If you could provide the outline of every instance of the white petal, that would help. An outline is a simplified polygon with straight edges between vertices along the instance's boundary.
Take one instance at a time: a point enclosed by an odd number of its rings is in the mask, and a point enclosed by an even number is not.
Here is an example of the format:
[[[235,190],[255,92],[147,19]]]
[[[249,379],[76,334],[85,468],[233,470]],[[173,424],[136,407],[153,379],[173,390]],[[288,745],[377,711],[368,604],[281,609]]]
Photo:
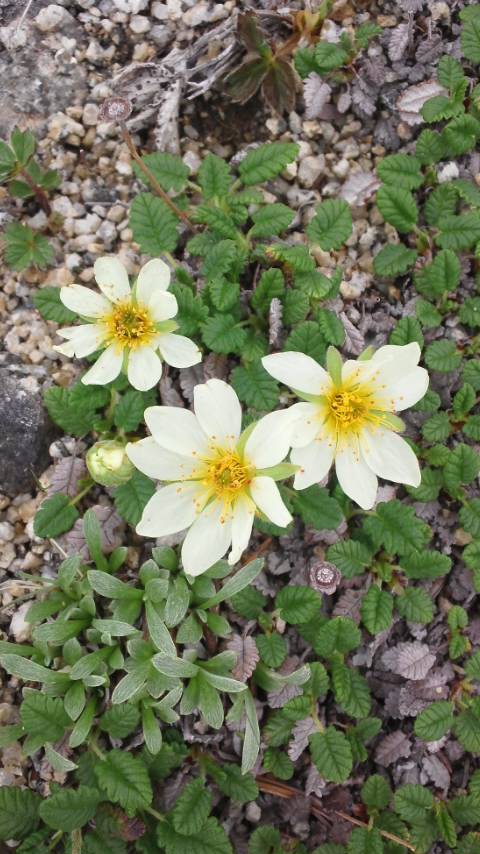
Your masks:
[[[362,455],[368,465],[377,476],[394,482],[406,484],[417,487],[421,481],[421,474],[417,457],[406,441],[392,431],[379,429],[374,431],[364,431],[360,438]]]
[[[162,363],[155,351],[151,347],[143,346],[129,352],[128,363],[128,380],[133,387],[140,391],[145,391],[151,389],[159,382],[162,372]]]
[[[109,256],[105,256],[97,259],[94,265],[94,276],[101,290],[110,301],[114,302],[118,302],[130,297],[131,291],[127,272],[125,268],[118,258]]]
[[[325,407],[316,403],[300,402],[289,408],[296,417],[294,421],[292,429],[291,442],[292,447],[303,447],[310,444],[316,437],[321,429],[324,419]]]
[[[185,483],[174,483],[162,488],[150,499],[145,507],[140,521],[136,528],[136,532],[142,536],[155,537],[166,536],[183,530],[190,526],[204,506],[205,495],[201,486],[195,482],[187,482]]]
[[[52,349],[61,354],[67,356],[65,357],[71,358],[75,356],[75,347],[73,341],[68,341],[61,345],[53,345]]]
[[[178,304],[175,296],[169,292],[158,289],[156,293],[151,296],[146,304],[154,321],[157,322],[168,320],[176,316],[178,312]]]
[[[182,547],[182,561],[185,572],[192,576],[197,576],[204,572],[224,556],[231,542],[232,534],[232,521],[230,517],[225,518],[224,505],[220,502],[214,501],[205,508],[188,532]]]
[[[85,324],[73,327],[68,327],[58,330],[58,334],[62,337],[68,339],[73,348],[73,354],[80,358],[87,356],[99,349],[102,345],[105,339],[105,334],[103,328],[95,324]]]
[[[379,395],[379,399],[384,401],[386,408],[391,409],[398,412],[410,407],[422,399],[428,389],[429,381],[429,377],[428,373],[424,368],[416,367],[405,376],[396,382],[389,386],[386,392]]]
[[[156,406],[145,409],[144,418],[148,428],[160,446],[181,455],[196,459],[208,453],[208,443],[206,437],[193,413],[180,407]]]
[[[187,479],[194,473],[196,464],[193,460],[160,447],[153,437],[148,437],[137,442],[128,443],[126,447],[127,456],[138,469],[149,477],[165,481],[178,481]]]
[[[111,304],[103,295],[84,286],[76,284],[65,286],[60,289],[60,298],[62,303],[71,310],[82,316],[95,318],[104,316],[110,312],[112,308]]]
[[[169,268],[166,263],[159,259],[152,259],[143,266],[138,275],[136,290],[136,296],[138,301],[150,304],[151,299],[160,291],[164,292],[169,288],[171,274]]]
[[[163,358],[171,367],[184,368],[197,364],[201,361],[201,352],[195,343],[187,337],[171,333],[159,334],[158,341],[158,347]]]
[[[385,386],[387,390],[394,383],[402,379],[417,366],[421,354],[420,347],[415,341],[407,345],[386,345],[375,352],[371,359],[364,362],[349,360],[344,364],[341,378],[345,379],[357,373],[359,379],[372,380],[377,387]]]
[[[236,445],[240,435],[242,414],[240,402],[233,388],[223,381],[216,379],[211,379],[205,383],[197,385],[194,389],[194,410],[199,423],[212,443],[221,447],[232,447]]]
[[[357,441],[353,441],[349,444],[345,443],[341,450],[337,452],[335,459],[336,474],[343,492],[352,499],[361,507],[367,510],[372,508],[375,502],[378,484],[376,476],[368,466],[361,454]]]
[[[299,352],[289,351],[266,356],[261,360],[266,371],[273,377],[291,388],[307,394],[322,395],[331,387],[332,383],[328,373],[311,357]]]
[[[232,566],[239,561],[242,554],[248,545],[251,535],[255,511],[255,506],[252,501],[245,496],[240,496],[237,500],[233,508],[232,533],[232,548],[228,557],[228,561]]]
[[[291,411],[295,408],[291,406],[289,409],[281,410],[270,413],[260,419],[251,432],[245,446],[245,458],[254,465],[256,469],[262,469],[277,465],[286,458],[291,446],[291,438],[294,425],[297,419],[297,414]]]
[[[93,366],[82,378],[82,382],[87,385],[90,384],[106,384],[116,379],[121,370],[123,361],[123,351],[118,349],[115,343],[105,349]]]
[[[292,521],[292,517],[282,500],[278,487],[272,478],[264,476],[254,477],[250,485],[250,493],[253,500],[257,506],[268,518],[273,523],[281,527],[285,527]]]
[[[316,440],[307,446],[300,448],[293,448],[291,455],[291,459],[292,463],[301,467],[300,471],[296,473],[294,481],[294,488],[301,490],[321,481],[327,474],[332,464],[334,456],[334,446],[327,441],[323,440]]]
[[[376,350],[372,357],[372,361],[380,364],[386,362],[392,361],[397,363],[400,361],[405,369],[409,370],[418,365],[421,354],[421,349],[417,342],[412,342],[406,345],[386,345]]]

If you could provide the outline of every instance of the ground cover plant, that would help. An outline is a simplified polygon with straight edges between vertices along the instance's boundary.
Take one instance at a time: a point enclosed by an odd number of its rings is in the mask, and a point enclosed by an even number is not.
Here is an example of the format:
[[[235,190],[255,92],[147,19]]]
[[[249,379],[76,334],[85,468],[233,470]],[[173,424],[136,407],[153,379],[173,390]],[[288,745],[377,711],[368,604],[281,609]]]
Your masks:
[[[19,565],[1,587],[12,629],[0,638],[5,712],[0,741],[6,759],[0,780],[0,839],[8,851],[77,854],[211,854],[305,854],[480,853],[480,639],[477,609],[480,590],[479,317],[480,196],[476,147],[480,136],[477,72],[480,61],[480,6],[469,4],[447,19],[459,37],[455,50],[434,52],[435,75],[423,84],[414,80],[395,102],[408,129],[404,150],[377,154],[375,175],[352,174],[349,181],[293,204],[288,181],[302,171],[304,141],[287,133],[228,151],[206,144],[196,161],[153,146],[134,131],[136,105],[119,86],[102,104],[99,117],[128,162],[125,225],[135,259],[97,243],[67,281],[48,278],[68,225],[55,205],[61,178],[42,158],[33,132],[16,127],[0,146],[0,175],[17,213],[5,230],[4,263],[32,278],[32,308],[51,330],[49,357],[59,368],[44,385],[43,404],[57,430],[48,477],[40,479],[28,529],[45,562]],[[364,50],[373,64],[386,17],[363,14],[333,40],[327,21],[342,29],[340,4],[323,2],[311,17],[298,13],[289,51],[269,47],[253,14],[241,14],[238,26],[250,55],[224,77],[215,97],[245,102],[262,86],[269,105],[291,113],[301,77],[333,90],[352,86]],[[359,237],[359,210],[367,203],[381,232],[370,268],[378,292],[375,303],[360,289],[353,313],[344,309],[362,262],[348,253]],[[412,41],[411,20],[418,4],[410,3],[409,17],[390,38],[388,54],[395,64]],[[364,313],[382,301],[390,310],[369,328]]]

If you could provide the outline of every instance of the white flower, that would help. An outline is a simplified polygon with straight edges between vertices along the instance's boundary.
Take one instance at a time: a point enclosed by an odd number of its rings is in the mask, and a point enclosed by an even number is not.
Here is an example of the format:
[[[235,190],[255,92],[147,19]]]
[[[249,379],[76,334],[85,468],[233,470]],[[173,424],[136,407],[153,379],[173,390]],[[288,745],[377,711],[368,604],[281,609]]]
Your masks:
[[[152,537],[165,536],[189,528],[182,549],[184,571],[193,576],[199,575],[224,556],[231,545],[229,561],[232,565],[238,561],[249,542],[255,513],[259,511],[277,526],[286,527],[292,518],[284,504],[274,478],[285,477],[292,473],[293,466],[277,466],[289,454],[292,419],[291,409],[268,414],[241,434],[241,407],[235,391],[222,380],[212,379],[194,388],[194,413],[182,408],[164,406],[147,408],[144,417],[152,436],[127,445],[127,454],[136,467],[151,477],[172,482],[161,488],[148,502],[136,530],[140,535]]]
[[[179,310],[175,296],[168,292],[170,273],[168,266],[159,259],[153,259],[141,268],[136,284],[131,291],[127,272],[121,262],[113,257],[101,257],[94,263],[95,278],[102,294],[81,285],[74,284],[60,288],[60,299],[65,306],[87,320],[85,324],[64,328],[57,333],[68,342],[54,348],[67,356],[85,357],[100,349],[104,350],[94,365],[82,378],[84,384],[108,384],[124,369],[132,386],[141,391],[149,390],[159,382],[162,371],[162,360],[175,368],[186,368],[201,361],[201,352],[189,338],[172,333],[178,326],[172,319]]]
[[[342,363],[337,351],[330,347],[327,359],[328,373],[309,356],[295,352],[285,352],[264,357],[262,361],[265,368],[273,377],[291,387],[305,401],[290,407],[298,413],[298,421],[293,431],[291,461],[301,467],[295,477],[294,488],[303,489],[323,479],[334,461],[338,480],[343,491],[365,510],[374,506],[377,490],[377,477],[418,487],[421,480],[419,464],[411,447],[396,433],[404,428],[403,422],[393,414],[415,404],[426,392],[429,383],[427,371],[419,366],[420,348],[416,342],[403,346],[383,346],[369,359]]]

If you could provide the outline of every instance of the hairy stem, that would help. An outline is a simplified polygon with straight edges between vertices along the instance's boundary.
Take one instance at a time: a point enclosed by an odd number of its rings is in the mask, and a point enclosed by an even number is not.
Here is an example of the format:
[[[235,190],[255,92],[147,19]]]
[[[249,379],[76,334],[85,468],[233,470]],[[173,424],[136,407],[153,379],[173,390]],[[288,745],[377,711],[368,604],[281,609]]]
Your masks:
[[[31,189],[39,205],[48,217],[52,212],[51,205],[44,190],[36,184],[29,174],[26,168],[22,168],[20,173],[25,181]]]

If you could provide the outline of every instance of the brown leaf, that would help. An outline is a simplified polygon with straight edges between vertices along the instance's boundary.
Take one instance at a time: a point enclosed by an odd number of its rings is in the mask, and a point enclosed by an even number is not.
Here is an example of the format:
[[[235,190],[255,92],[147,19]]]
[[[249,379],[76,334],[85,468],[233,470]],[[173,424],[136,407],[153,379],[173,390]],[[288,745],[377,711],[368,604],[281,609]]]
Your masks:
[[[304,89],[304,97],[306,109],[305,114],[307,119],[315,119],[319,117],[325,105],[330,99],[332,91],[331,87],[316,73],[312,71],[305,79],[303,83]]]
[[[259,660],[259,655],[255,641],[252,637],[235,634],[227,644],[227,648],[232,651],[237,655],[237,662],[232,672],[233,677],[238,680],[244,682],[251,677]]]
[[[78,457],[64,457],[56,463],[50,476],[50,482],[47,491],[48,496],[60,493],[66,494],[70,497],[74,497],[78,490],[78,481],[87,475],[87,469],[84,460]]]
[[[225,87],[230,98],[233,102],[243,104],[247,102],[257,91],[262,83],[268,71],[268,67],[264,59],[256,57],[248,59],[230,74],[228,76],[225,81]]]
[[[371,172],[356,172],[349,177],[340,190],[340,197],[353,206],[363,206],[368,199],[376,192],[381,183],[377,177]]]
[[[163,374],[160,383],[160,395],[162,404],[169,406],[178,406],[183,407],[184,403],[183,399],[174,387],[171,378]]]
[[[116,512],[113,506],[109,504],[93,505],[92,509],[100,522],[102,542],[102,549],[105,554],[109,554],[116,548],[122,545],[125,522]],[[85,559],[89,559],[89,552],[86,543],[83,531],[83,519],[78,519],[70,531],[58,539],[59,543],[68,555],[79,554]]]
[[[388,55],[391,61],[394,62],[399,61],[403,56],[407,48],[410,38],[410,34],[411,28],[409,22],[400,24],[393,29],[391,33],[388,48]]]
[[[435,663],[435,656],[430,651],[429,647],[425,644],[417,642],[409,643],[401,643],[385,652],[382,657],[382,664],[390,671],[407,679],[416,681],[424,679]]]
[[[264,37],[255,14],[251,12],[239,15],[237,28],[239,37],[244,44],[248,51],[253,53],[258,52],[266,45]]]
[[[262,87],[262,94],[269,107],[280,114],[284,112],[291,112],[295,106],[295,100],[297,80],[293,69],[289,61],[285,59],[277,59],[269,65],[268,71],[263,80]]]
[[[308,717],[295,723],[292,732],[292,737],[288,747],[288,756],[293,761],[297,760],[308,746],[308,740],[310,735],[318,731],[317,727],[312,718]]]
[[[205,378],[203,368],[201,364],[186,368],[180,371],[179,382],[183,394],[187,401],[192,405],[194,398],[194,389],[197,384],[205,382]]]
[[[421,110],[426,101],[435,96],[442,95],[447,95],[446,89],[434,80],[430,80],[408,87],[398,99],[396,105],[401,119],[410,125],[420,124],[424,121],[421,114]]]
[[[399,730],[386,735],[377,746],[375,752],[375,760],[380,766],[387,767],[401,758],[410,756],[411,750],[411,742],[406,734]]]
[[[347,353],[355,355],[359,355],[365,347],[365,342],[364,337],[362,334],[353,324],[348,318],[345,312],[341,312],[339,316],[345,331],[345,337],[344,348]]]

